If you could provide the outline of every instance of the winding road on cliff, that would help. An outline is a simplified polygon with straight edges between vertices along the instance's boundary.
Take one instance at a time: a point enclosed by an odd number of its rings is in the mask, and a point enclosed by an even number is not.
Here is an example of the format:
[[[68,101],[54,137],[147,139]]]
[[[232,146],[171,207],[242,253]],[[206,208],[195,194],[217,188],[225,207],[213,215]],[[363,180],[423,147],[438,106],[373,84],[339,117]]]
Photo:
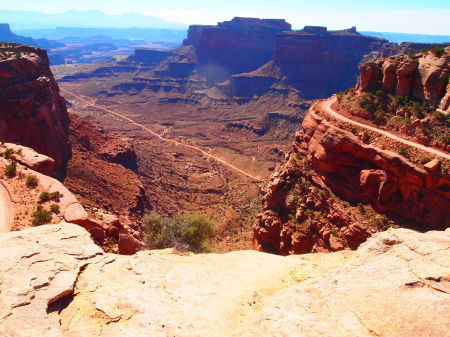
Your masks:
[[[75,94],[71,92],[64,89],[60,88],[62,92],[66,93],[91,106],[106,112],[127,121],[132,124],[137,126],[148,132],[159,139],[177,145],[186,147],[200,152],[204,155],[215,160],[236,171],[256,181],[261,181],[261,179],[239,168],[228,162],[209,153],[200,147],[184,143],[171,139],[166,138],[156,132],[141,124],[123,115],[98,105],[94,104]]]
[[[345,122],[380,134],[396,141],[412,147],[414,147],[422,151],[425,151],[431,154],[439,156],[444,158],[450,160],[450,155],[437,149],[425,146],[408,140],[395,135],[387,131],[376,128],[353,120],[349,118],[345,117],[333,110],[331,106],[337,101],[336,97],[333,97],[318,104],[318,109],[334,118],[338,119]]]
[[[12,207],[10,197],[8,192],[1,182],[0,183],[0,234],[9,232],[11,227],[11,223]]]

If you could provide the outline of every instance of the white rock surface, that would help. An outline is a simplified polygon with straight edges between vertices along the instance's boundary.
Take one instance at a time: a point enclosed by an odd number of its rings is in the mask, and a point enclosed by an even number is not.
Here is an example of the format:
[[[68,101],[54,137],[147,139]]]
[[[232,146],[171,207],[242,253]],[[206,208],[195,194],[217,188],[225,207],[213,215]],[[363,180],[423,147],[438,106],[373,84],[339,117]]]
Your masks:
[[[356,252],[346,251],[283,257],[252,251],[242,251],[225,254],[176,254],[170,250],[140,252],[133,256],[122,256],[103,253],[89,238],[89,234],[77,225],[60,224],[0,235],[0,336],[83,336],[124,337],[153,336],[361,336],[448,336],[450,320],[449,276],[450,266],[450,232],[430,232],[423,234],[403,229],[392,230],[373,237]]]

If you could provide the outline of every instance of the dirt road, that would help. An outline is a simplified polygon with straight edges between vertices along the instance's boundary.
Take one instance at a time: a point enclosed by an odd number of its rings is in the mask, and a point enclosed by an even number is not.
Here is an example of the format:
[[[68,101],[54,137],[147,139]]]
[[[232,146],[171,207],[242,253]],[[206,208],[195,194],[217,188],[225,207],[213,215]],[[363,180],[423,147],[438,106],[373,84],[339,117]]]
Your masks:
[[[83,98],[71,92],[64,89],[60,88],[62,92],[66,93],[70,95],[91,106],[111,114],[116,116],[129,122],[145,130],[154,136],[164,141],[169,142],[176,145],[182,146],[193,149],[200,152],[204,155],[215,160],[220,163],[256,181],[261,181],[261,179],[239,168],[228,162],[209,153],[203,149],[199,147],[193,145],[182,143],[178,141],[171,139],[166,138],[143,125],[138,123],[131,119],[123,115],[90,102]]]
[[[376,132],[382,135],[409,146],[414,147],[422,151],[425,151],[431,154],[439,156],[446,159],[450,159],[450,155],[434,148],[428,147],[418,143],[413,142],[395,135],[387,131],[376,128],[353,120],[343,116],[332,109],[330,106],[336,102],[336,97],[333,97],[318,104],[318,108],[322,111],[335,118],[345,122],[365,129],[371,131]]]

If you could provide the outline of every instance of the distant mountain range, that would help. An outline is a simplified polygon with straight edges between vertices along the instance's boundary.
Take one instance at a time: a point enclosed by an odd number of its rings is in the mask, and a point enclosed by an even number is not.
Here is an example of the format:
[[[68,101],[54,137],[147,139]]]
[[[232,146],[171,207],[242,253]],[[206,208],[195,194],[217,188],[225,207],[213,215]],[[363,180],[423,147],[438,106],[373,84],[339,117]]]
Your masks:
[[[74,27],[57,27],[54,29],[25,29],[13,30],[17,34],[28,36],[37,39],[46,38],[61,41],[65,43],[75,38],[88,40],[97,39],[103,40],[108,39],[123,39],[153,41],[164,41],[181,43],[186,37],[187,33],[187,29],[142,28],[96,28]]]
[[[117,15],[109,15],[97,10],[89,10],[83,11],[75,10],[71,10],[61,13],[49,14],[36,11],[22,11],[0,10],[0,23],[9,23],[13,31],[22,34],[36,38],[46,38],[59,39],[67,36],[68,31],[62,28],[90,28],[76,35],[88,35],[92,34],[94,28],[109,28],[108,32],[101,32],[101,34],[123,38],[147,38],[147,34],[153,37],[158,34],[165,36],[170,33],[166,32],[162,34],[156,31],[150,34],[142,28],[177,30],[176,32],[170,32],[172,36],[170,40],[181,40],[181,35],[184,35],[189,25],[168,21],[164,19],[137,13],[128,13]],[[405,42],[434,43],[450,42],[450,35],[433,35],[386,32],[361,31],[361,34],[384,38],[392,42],[398,43]],[[126,30],[120,30],[126,28]]]
[[[398,43],[406,42],[427,43],[441,43],[450,42],[450,35],[436,35],[414,34],[406,33],[384,32],[358,31],[362,34],[381,38],[385,38],[391,42]]]
[[[132,27],[145,28],[160,28],[183,29],[187,29],[187,25],[168,21],[160,18],[144,15],[137,13],[129,13],[117,15],[109,15],[97,10],[89,10],[85,11],[71,10],[61,13],[51,14],[43,13],[36,11],[22,11],[0,10],[0,23],[9,23],[14,30],[19,29],[50,29],[58,27],[78,27],[97,28],[101,27],[116,28],[128,28]]]

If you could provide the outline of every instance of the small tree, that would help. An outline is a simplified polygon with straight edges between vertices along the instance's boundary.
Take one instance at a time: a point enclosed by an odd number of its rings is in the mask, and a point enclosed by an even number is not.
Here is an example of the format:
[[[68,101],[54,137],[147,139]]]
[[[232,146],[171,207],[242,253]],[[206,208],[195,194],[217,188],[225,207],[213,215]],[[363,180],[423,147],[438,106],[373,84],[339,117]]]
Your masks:
[[[172,217],[162,217],[157,213],[153,212],[143,218],[143,225],[144,229],[146,246],[150,249],[158,249],[172,247],[199,252],[211,251],[212,247],[211,240],[215,232],[215,223],[204,215],[194,214],[178,214]]]
[[[50,211],[46,210],[40,205],[37,207],[35,212],[33,212],[32,217],[32,224],[33,226],[37,226],[45,224],[50,223],[52,219],[52,214]]]
[[[4,173],[6,177],[11,178],[15,177],[17,173],[17,169],[15,164],[11,164],[7,166],[6,167]]]
[[[44,203],[48,201],[53,201],[58,202],[61,200],[59,199],[63,197],[63,195],[58,191],[50,193],[45,191],[39,195],[39,201],[40,203]]]
[[[50,210],[52,213],[59,214],[60,212],[60,206],[57,204],[54,204],[50,205]]]
[[[37,187],[38,183],[38,178],[34,175],[28,175],[26,179],[26,186],[31,189],[33,189]]]

